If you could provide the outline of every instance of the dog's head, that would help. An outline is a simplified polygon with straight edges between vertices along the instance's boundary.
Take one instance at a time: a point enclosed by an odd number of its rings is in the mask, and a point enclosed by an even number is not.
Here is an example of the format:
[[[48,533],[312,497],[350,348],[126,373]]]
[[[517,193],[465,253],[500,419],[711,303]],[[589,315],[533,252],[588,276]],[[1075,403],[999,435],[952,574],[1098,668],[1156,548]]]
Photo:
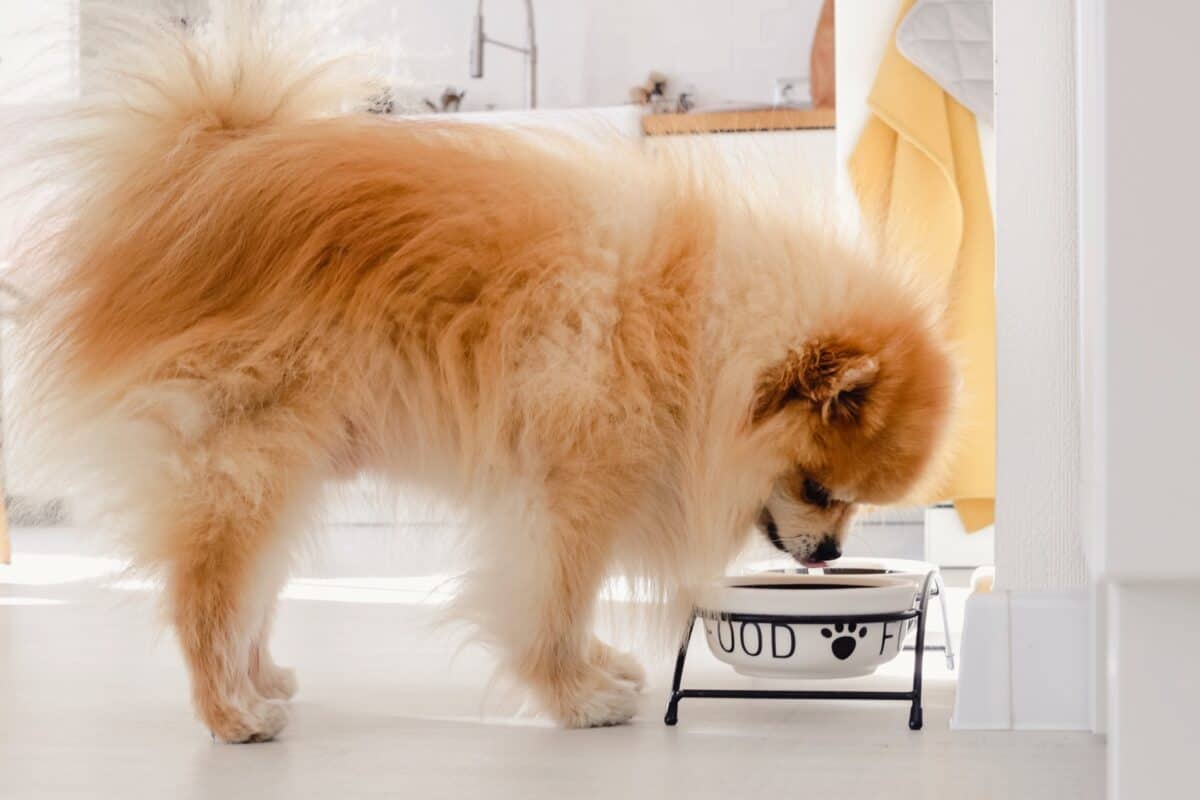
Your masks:
[[[758,526],[774,546],[807,563],[837,558],[859,505],[892,503],[903,499],[929,472],[946,430],[958,382],[955,366],[939,335],[925,323],[894,318],[891,322],[864,321],[836,326],[837,333],[810,337],[798,343],[759,376],[749,423],[765,436],[781,466],[759,515]]]

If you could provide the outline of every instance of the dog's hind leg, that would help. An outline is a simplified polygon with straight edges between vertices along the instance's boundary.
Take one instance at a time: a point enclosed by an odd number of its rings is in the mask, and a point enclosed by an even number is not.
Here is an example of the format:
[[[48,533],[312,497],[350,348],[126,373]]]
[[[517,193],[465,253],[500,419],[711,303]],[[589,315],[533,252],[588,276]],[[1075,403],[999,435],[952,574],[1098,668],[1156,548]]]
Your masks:
[[[215,736],[230,743],[273,739],[287,723],[284,699],[295,687],[288,673],[274,666],[267,655],[266,636],[276,596],[286,577],[293,534],[291,523],[301,499],[311,495],[311,470],[299,464],[295,435],[260,420],[228,427],[190,459],[189,480],[169,502],[164,552],[167,606],[191,676],[193,700],[198,714]]]

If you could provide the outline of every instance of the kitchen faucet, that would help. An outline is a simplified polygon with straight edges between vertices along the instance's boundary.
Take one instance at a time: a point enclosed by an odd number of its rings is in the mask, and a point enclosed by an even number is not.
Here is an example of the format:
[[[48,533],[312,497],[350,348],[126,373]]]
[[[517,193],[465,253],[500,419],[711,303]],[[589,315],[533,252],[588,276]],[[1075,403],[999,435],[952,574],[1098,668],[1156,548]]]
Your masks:
[[[478,0],[477,9],[474,19],[470,52],[470,78],[482,78],[484,73],[484,46],[489,43],[503,48],[525,54],[528,70],[526,91],[528,108],[537,108],[537,53],[533,7],[533,0],[525,0],[527,39],[527,47],[521,47],[490,38],[485,34],[482,10],[484,0]]]

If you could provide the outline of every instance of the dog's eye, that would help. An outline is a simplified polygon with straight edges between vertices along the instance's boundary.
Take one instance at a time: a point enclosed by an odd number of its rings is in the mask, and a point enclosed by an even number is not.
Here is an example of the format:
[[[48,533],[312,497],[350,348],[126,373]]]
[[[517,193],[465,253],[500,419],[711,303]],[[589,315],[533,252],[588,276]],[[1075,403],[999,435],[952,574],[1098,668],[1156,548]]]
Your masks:
[[[824,508],[828,508],[831,503],[831,497],[828,489],[816,481],[810,478],[805,478],[803,485],[803,498],[806,503]]]

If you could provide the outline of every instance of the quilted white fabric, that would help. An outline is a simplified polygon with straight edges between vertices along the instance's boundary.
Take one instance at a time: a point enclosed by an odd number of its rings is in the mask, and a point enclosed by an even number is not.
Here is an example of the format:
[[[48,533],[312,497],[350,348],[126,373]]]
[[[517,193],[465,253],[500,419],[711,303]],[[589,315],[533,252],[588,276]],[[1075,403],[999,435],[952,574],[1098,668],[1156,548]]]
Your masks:
[[[897,29],[896,45],[902,55],[927,74],[948,93],[982,119],[990,123],[993,117],[993,71],[992,0],[917,0]]]

